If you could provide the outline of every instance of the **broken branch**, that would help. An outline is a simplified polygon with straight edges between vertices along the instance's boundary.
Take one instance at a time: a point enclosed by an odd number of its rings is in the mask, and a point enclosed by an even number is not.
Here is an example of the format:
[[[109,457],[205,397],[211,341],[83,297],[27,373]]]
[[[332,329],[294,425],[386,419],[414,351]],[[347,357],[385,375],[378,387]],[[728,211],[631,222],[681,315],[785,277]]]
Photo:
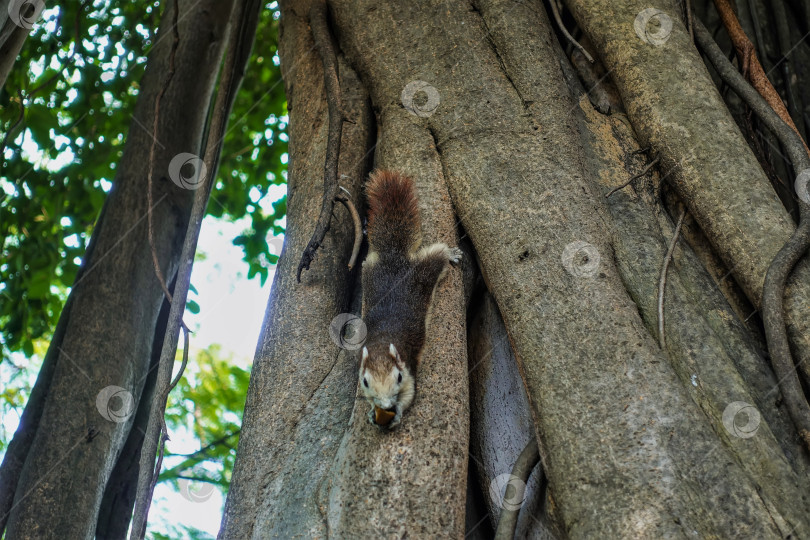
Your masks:
[[[628,179],[625,183],[613,189],[604,196],[607,198],[611,196],[611,195],[627,186],[635,180],[647,174],[660,160],[660,156],[656,156],[652,161],[648,163],[642,171]]]
[[[362,241],[362,225],[360,217],[351,199],[350,194],[346,189],[341,186],[340,189],[346,193],[340,193],[337,195],[335,200],[341,203],[348,210],[352,217],[354,226],[354,243],[351,256],[347,266],[350,271],[354,266],[358,257]]]

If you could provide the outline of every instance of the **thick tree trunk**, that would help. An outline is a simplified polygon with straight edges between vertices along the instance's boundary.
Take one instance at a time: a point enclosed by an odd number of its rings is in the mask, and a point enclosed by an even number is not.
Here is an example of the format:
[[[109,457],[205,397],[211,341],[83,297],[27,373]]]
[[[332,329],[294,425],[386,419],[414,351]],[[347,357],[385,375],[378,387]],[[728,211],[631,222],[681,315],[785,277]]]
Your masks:
[[[568,2],[619,88],[602,88],[606,103],[620,94],[629,115],[602,115],[591,106],[560,48],[540,2],[398,3],[331,1],[332,26],[341,50],[342,86],[354,96],[367,91],[378,122],[375,165],[399,169],[417,179],[427,238],[455,242],[451,212],[471,240],[488,292],[473,303],[468,349],[464,349],[463,290],[455,276],[439,290],[415,405],[396,432],[382,435],[365,424],[365,404],[355,402],[357,359],[328,340],[326,327],[339,311],[359,308],[357,280],[341,269],[350,241],[345,220],[339,220],[305,284],[296,285],[292,276],[319,208],[326,111],[320,67],[306,26],[306,6],[282,3],[282,63],[291,109],[291,198],[287,243],[279,265],[249,392],[243,435],[220,537],[237,538],[282,535],[415,537],[476,535],[481,495],[496,494],[527,439],[538,437],[548,485],[535,470],[518,524],[519,535],[587,537],[736,536],[764,538],[810,535],[808,457],[779,401],[778,385],[755,337],[731,307],[701,262],[712,253],[697,243],[700,260],[682,238],[669,269],[664,307],[666,348],[659,348],[657,300],[661,265],[675,229],[666,209],[689,208],[685,238],[706,237],[757,307],[767,264],[791,231],[791,222],[729,115],[675,11],[671,36],[660,50],[638,38],[633,24],[642,4]],[[662,204],[663,180],[657,173],[605,199],[605,194],[642,168],[631,152],[650,142],[676,192]],[[810,353],[805,339],[807,285],[800,267],[788,293],[791,334],[799,359]],[[370,117],[344,129],[343,167],[367,147]],[[496,498],[483,504],[495,527],[503,504]],[[466,469],[468,415],[475,475]],[[366,169],[359,159],[346,165],[355,183]],[[472,403],[466,395],[467,375],[458,354],[468,355]],[[751,431],[742,431],[736,414],[745,409]]]
[[[8,517],[6,538],[92,538],[95,534],[100,504],[110,475],[130,433],[148,372],[163,293],[154,272],[147,234],[147,174],[155,98],[165,83],[172,46],[171,7],[167,7],[160,33],[141,84],[133,122],[114,185],[93,235],[92,245],[59,323],[61,329],[51,344],[46,361],[0,471],[4,493],[13,494],[13,503],[0,509],[0,514]],[[207,113],[223,50],[223,39],[232,1],[179,2],[180,38],[176,53],[174,78],[162,98],[153,173],[154,203],[152,210],[155,246],[163,274],[170,282],[178,266],[179,250],[186,232],[193,192],[179,187],[169,178],[169,162],[183,151],[199,155]]]
[[[298,263],[320,212],[328,124],[322,65],[308,26],[308,3],[282,7],[282,26],[279,47],[290,115],[287,233],[282,255],[276,270],[251,376],[238,451],[220,534],[222,538],[326,537],[324,510],[318,499],[352,411],[358,368],[353,356],[338,348],[330,337],[330,323],[338,314],[350,311],[350,305],[356,302],[355,284],[358,272],[348,273],[347,264],[353,240],[352,219],[336,205],[330,228],[310,270],[303,273],[300,285],[295,279]],[[340,182],[359,201],[375,133],[368,98],[352,69],[340,57],[339,76],[346,114],[353,123],[344,123],[338,171]]]

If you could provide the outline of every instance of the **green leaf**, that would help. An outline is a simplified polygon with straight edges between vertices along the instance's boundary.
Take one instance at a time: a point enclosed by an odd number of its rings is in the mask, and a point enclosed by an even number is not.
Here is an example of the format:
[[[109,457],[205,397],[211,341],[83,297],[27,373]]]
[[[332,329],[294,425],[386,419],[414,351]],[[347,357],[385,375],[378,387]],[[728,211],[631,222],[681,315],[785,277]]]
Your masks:
[[[186,306],[186,307],[190,313],[194,314],[198,314],[200,311],[200,307],[198,303],[192,300],[188,300]]]

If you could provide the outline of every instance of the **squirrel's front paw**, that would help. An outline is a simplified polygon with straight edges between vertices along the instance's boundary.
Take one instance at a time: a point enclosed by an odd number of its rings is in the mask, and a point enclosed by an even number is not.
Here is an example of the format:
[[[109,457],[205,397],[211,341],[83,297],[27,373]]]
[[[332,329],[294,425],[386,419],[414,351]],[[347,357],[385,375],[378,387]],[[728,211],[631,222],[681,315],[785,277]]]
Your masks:
[[[460,263],[463,256],[463,253],[461,249],[457,247],[452,248],[448,248],[447,251],[449,261],[453,266],[457,266]]]

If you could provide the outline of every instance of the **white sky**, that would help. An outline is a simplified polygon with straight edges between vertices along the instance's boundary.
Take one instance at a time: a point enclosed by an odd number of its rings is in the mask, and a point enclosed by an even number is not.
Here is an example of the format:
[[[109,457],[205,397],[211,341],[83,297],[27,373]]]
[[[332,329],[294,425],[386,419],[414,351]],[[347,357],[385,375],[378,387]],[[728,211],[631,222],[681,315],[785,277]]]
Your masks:
[[[196,316],[187,312],[185,318],[193,332],[190,342],[192,349],[205,348],[212,344],[220,344],[224,355],[233,354],[234,361],[244,368],[252,363],[275,269],[271,268],[265,286],[261,288],[259,278],[247,280],[247,265],[242,259],[242,248],[232,245],[232,240],[246,228],[247,220],[232,223],[210,217],[205,218],[198,243],[198,252],[205,254],[204,260],[195,260],[191,281],[199,293],[188,296],[200,305],[200,312]],[[189,493],[177,494],[170,485],[161,484],[156,487],[154,500],[149,514],[151,530],[169,533],[161,525],[168,523],[188,525],[207,532],[215,538],[219,528],[224,500],[217,490],[209,490],[206,485],[192,484]],[[195,439],[176,434],[167,445],[173,453],[191,453],[199,448]],[[194,497],[195,489],[200,492]]]

